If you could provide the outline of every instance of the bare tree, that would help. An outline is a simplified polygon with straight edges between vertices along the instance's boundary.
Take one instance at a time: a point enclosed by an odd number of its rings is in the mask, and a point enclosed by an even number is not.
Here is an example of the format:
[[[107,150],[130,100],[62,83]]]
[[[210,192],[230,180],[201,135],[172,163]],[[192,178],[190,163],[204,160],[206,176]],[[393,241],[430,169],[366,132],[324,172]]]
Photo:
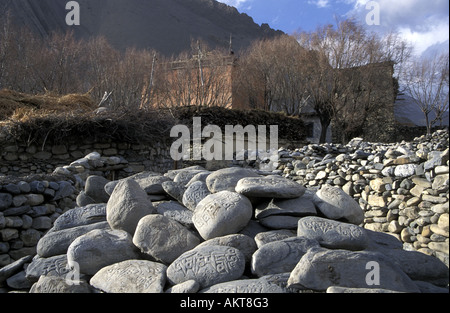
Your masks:
[[[417,58],[410,64],[405,77],[405,91],[413,100],[423,113],[426,121],[427,133],[431,134],[432,129],[443,117],[445,113],[448,113],[449,107],[449,53],[437,54],[429,58]]]

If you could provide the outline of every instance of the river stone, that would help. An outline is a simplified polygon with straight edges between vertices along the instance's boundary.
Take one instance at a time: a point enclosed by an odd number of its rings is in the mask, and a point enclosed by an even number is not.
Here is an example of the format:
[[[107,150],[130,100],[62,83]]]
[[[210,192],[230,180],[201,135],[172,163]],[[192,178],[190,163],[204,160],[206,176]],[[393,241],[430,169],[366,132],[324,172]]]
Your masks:
[[[314,247],[319,247],[318,241],[310,240],[305,238],[293,237],[294,238],[289,238],[279,241],[269,243],[261,247],[253,254],[251,266],[252,273],[260,277],[271,274],[277,274],[287,272],[291,272],[296,266],[304,254],[310,249]]]
[[[191,184],[186,190],[183,195],[183,202],[184,206],[185,206],[192,211],[196,211],[195,210],[199,202],[205,198],[207,196],[211,194],[205,182],[198,181]]]
[[[296,182],[280,176],[270,175],[272,176],[260,177],[249,177],[241,179],[237,184],[235,191],[248,197],[257,197],[288,199],[299,198],[306,192],[306,188]]]
[[[169,282],[173,285],[179,284],[189,280],[194,280],[198,282],[201,289],[217,284],[235,280],[241,277],[245,269],[245,257],[242,252],[235,248],[224,246],[209,246],[192,250],[187,252],[182,255],[169,266],[167,270],[167,277]]]
[[[98,223],[82,226],[75,227],[47,233],[45,236],[40,239],[37,245],[37,252],[39,256],[46,258],[53,256],[60,255],[66,253],[71,243],[79,237],[93,230],[100,229],[110,229],[109,225],[106,221]]]
[[[242,178],[251,177],[258,177],[258,174],[251,170],[237,167],[227,168],[215,171],[208,176],[206,180],[206,183],[211,193],[216,193],[222,191],[230,191],[234,192],[235,188],[238,183]]]
[[[193,212],[189,210],[184,206],[175,201],[163,201],[154,203],[158,214],[162,215],[178,222],[183,225],[189,228],[194,228],[193,221],[192,223]]]
[[[242,234],[234,234],[226,236],[215,238],[206,241],[197,246],[196,249],[208,246],[227,246],[235,248],[241,251],[244,255],[247,263],[250,263],[253,253],[257,250],[257,246],[254,239],[246,235]]]
[[[289,230],[272,230],[274,231],[262,232],[257,234],[254,239],[256,243],[258,248],[260,248],[264,245],[273,242],[282,240],[293,237],[297,237],[295,231]]]
[[[397,265],[390,261],[390,259],[379,253],[364,251],[355,252],[344,250],[330,250],[322,248],[313,248],[306,253],[291,273],[288,283],[288,287],[294,287],[298,286],[317,291],[325,291],[332,286],[354,288],[373,288],[415,293],[419,292],[418,288],[414,283]],[[367,278],[373,268],[368,266],[371,262],[375,262],[379,265],[380,285],[369,286],[367,283]]]
[[[199,292],[202,293],[216,293],[225,294],[229,293],[252,294],[268,294],[285,293],[283,288],[264,279],[249,279],[247,280],[238,280],[214,285],[210,287],[204,289]]]
[[[11,194],[7,193],[0,193],[0,211],[1,211],[5,210],[11,206],[13,202],[13,198]]]
[[[41,276],[37,282],[31,287],[30,292],[31,293],[62,294],[78,293],[82,294],[91,293],[93,292],[92,288],[87,282],[83,281],[73,281],[69,282],[66,278],[62,277],[48,276]]]
[[[162,183],[169,181],[171,181],[171,179],[153,172],[144,172],[128,177],[138,183],[141,188],[149,195],[164,194],[165,192],[163,186],[162,188]]]
[[[319,211],[329,219],[338,220],[342,219],[356,225],[362,224],[364,220],[364,212],[356,201],[352,197],[347,194],[340,188],[328,185],[323,185],[321,189],[314,195],[313,200]]]
[[[138,183],[131,179],[127,179],[119,182],[115,188],[107,204],[107,220],[113,230],[123,230],[133,235],[139,220],[146,215],[153,214],[156,210],[148,199],[147,194],[139,185]]]
[[[186,186],[190,181],[190,180],[198,174],[206,172],[203,170],[184,170],[186,171],[182,171],[175,176],[173,180],[175,182]]]
[[[90,279],[90,284],[94,287],[107,293],[162,293],[166,280],[166,273],[167,267],[162,264],[154,262],[142,260],[128,260],[123,262],[117,263],[103,268],[99,271]]]
[[[105,178],[101,176],[92,175],[87,178],[85,188],[85,194],[89,197],[95,201],[95,203],[107,203],[109,199],[109,195],[105,190],[105,185],[110,182],[110,181]]]
[[[369,242],[369,238],[365,230],[358,226],[321,218],[317,217],[306,217],[299,220],[298,225],[297,236],[306,238],[317,241],[323,247],[331,249],[342,249],[354,251],[363,250],[368,247]]]
[[[231,234],[237,233],[244,229],[252,217],[253,213],[252,205],[248,198],[235,192],[225,191],[221,191],[221,192],[207,196],[198,204],[193,216],[193,221],[196,228],[202,237],[206,240]]]
[[[200,239],[193,234],[186,228],[177,222],[161,215],[148,215],[140,220],[133,238],[133,243],[143,252],[164,263],[169,264],[185,252],[194,248],[200,243]]]
[[[136,248],[133,244],[131,235],[125,231],[117,230],[95,230],[77,238],[69,247],[67,254],[67,258],[68,264],[71,269],[79,269],[80,272],[87,275],[94,275],[101,269],[112,264],[132,259],[139,259],[139,254]]]
[[[78,207],[68,211],[63,214],[56,219],[53,225],[52,231],[56,231],[75,227],[88,225],[92,224],[106,221],[106,204],[103,203],[99,204],[94,204],[88,205],[84,207]]]
[[[312,196],[306,196],[306,193],[304,196],[297,198],[285,200],[281,199],[273,199],[267,202],[265,202],[257,206],[255,213],[255,218],[262,218],[273,215],[286,215],[303,217],[304,216],[313,216],[318,215],[314,204],[312,200]]]
[[[34,257],[32,262],[29,265],[26,270],[26,278],[33,283],[38,281],[40,276],[54,276],[66,278],[70,271],[67,262],[67,256],[65,255],[61,255],[48,258],[42,258],[38,256]]]

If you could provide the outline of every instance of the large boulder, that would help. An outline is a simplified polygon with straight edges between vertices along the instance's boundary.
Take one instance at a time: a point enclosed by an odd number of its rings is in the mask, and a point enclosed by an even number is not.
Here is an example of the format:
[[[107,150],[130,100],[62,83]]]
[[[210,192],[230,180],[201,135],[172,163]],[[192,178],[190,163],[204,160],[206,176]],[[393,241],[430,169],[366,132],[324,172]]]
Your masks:
[[[230,191],[234,192],[235,188],[238,183],[242,178],[251,177],[258,177],[259,175],[252,170],[235,167],[218,170],[212,173],[207,177],[206,182],[208,188],[212,193],[216,193],[222,191]]]
[[[125,231],[132,235],[134,234],[137,225],[141,218],[147,215],[155,213],[156,210],[148,199],[147,194],[139,185],[138,183],[131,179],[127,179],[119,182],[115,188],[107,204],[107,220],[112,229]]]
[[[245,228],[249,222],[253,214],[253,210],[252,205],[249,199],[242,195],[234,192],[226,191],[221,191],[221,192],[207,196],[198,204],[193,216],[193,221],[196,228],[202,237],[206,240],[214,238],[237,233]]]
[[[200,239],[179,223],[169,218],[159,215],[148,215],[140,220],[133,238],[133,243],[143,252],[164,263],[169,264],[185,252],[194,248],[200,243]]]

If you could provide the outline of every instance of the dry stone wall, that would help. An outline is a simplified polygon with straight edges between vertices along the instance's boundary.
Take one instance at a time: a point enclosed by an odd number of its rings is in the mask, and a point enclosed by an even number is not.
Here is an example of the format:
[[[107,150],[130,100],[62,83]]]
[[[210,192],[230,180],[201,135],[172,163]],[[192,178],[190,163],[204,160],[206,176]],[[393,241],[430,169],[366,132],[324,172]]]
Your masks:
[[[406,249],[419,251],[437,257],[449,266],[449,132],[444,130],[435,132],[431,137],[424,136],[416,138],[412,141],[392,144],[368,143],[359,138],[352,140],[348,145],[322,144],[312,144],[296,150],[279,149],[279,166],[275,172],[297,181],[310,189],[319,189],[325,185],[337,186],[355,199],[364,211],[364,227],[371,230],[389,233],[402,241]]]

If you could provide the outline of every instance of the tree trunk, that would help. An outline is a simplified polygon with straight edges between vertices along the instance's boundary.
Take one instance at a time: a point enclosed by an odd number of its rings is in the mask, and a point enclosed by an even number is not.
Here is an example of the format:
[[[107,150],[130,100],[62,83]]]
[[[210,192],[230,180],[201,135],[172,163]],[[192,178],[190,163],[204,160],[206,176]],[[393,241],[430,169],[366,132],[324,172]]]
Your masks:
[[[329,126],[331,122],[332,121],[328,118],[320,118],[321,126],[321,132],[320,139],[319,143],[326,143],[327,141],[327,135]]]

